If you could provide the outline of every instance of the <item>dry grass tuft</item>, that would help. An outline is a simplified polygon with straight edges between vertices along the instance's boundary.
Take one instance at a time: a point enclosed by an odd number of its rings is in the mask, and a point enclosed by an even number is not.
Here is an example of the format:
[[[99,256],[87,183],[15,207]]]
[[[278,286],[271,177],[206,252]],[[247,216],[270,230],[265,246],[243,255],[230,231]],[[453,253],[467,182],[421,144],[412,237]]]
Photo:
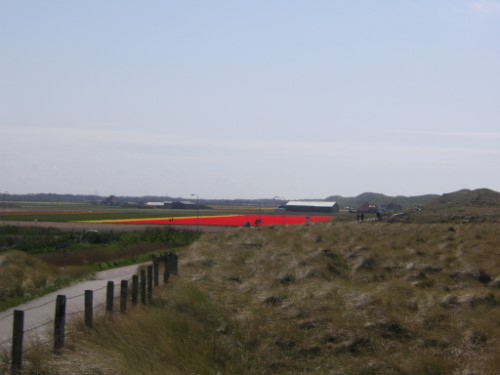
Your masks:
[[[72,280],[85,277],[89,272],[88,267],[65,267],[64,272],[60,272],[60,268],[47,264],[36,257],[20,251],[10,251],[2,255],[0,278],[0,310],[24,301],[29,300],[66,285]]]
[[[217,374],[496,374],[500,364],[500,290],[495,282],[500,272],[498,224],[454,224],[452,231],[449,224],[327,223],[293,228],[272,228],[244,229],[223,233],[208,233],[180,254],[180,277],[163,289],[154,306],[138,309],[129,315],[100,323],[93,332],[78,340],[73,351],[58,361],[66,366],[63,373],[84,374],[72,369],[71,362],[77,367],[87,362],[91,373],[116,374]]]

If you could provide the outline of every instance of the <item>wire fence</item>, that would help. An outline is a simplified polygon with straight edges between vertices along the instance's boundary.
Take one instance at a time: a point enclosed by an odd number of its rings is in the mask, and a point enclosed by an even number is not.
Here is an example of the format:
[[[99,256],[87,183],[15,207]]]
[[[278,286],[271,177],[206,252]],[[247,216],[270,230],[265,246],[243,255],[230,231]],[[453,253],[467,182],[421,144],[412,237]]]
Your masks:
[[[22,310],[25,312],[36,310],[44,307],[48,305],[56,303],[56,299],[52,299],[50,300],[45,302],[38,305],[33,306],[25,308]],[[0,321],[11,318],[14,314],[12,312],[7,314],[0,316]],[[85,296],[83,292],[82,294],[75,295],[70,297],[68,297],[65,299],[70,300]],[[102,287],[94,290],[93,291],[94,293],[102,290],[106,289],[106,285]],[[115,286],[121,285],[119,284],[115,284]]]
[[[178,273],[178,264],[177,255],[173,253],[167,253],[160,256],[154,256],[152,264],[147,267],[147,275],[145,270],[141,270],[140,275],[136,275],[131,278],[118,282],[108,281],[105,286],[94,289],[88,289],[85,293],[81,293],[71,296],[59,295],[54,299],[20,310],[15,310],[0,317],[0,322],[12,318],[13,322],[12,336],[0,342],[0,349],[10,345],[11,349],[11,374],[17,374],[21,371],[22,355],[32,350],[39,345],[23,348],[24,338],[33,338],[35,333],[54,324],[54,339],[42,339],[41,337],[48,337],[47,332],[43,335],[36,335],[37,344],[50,345],[53,341],[55,353],[59,351],[58,343],[64,343],[64,327],[66,318],[84,315],[86,327],[92,330],[93,313],[105,307],[106,313],[112,313],[115,299],[120,299],[120,312],[125,314],[128,298],[132,297],[132,305],[138,304],[139,298],[143,305],[151,301],[153,287],[159,286],[159,279],[160,265],[163,265],[163,285],[167,284],[170,275]],[[35,312],[52,304],[55,308],[55,316],[30,328],[24,328],[24,317],[26,312]],[[105,301],[94,304],[95,296],[101,291],[106,291]],[[81,299],[83,308],[75,308],[78,299]],[[67,301],[73,301],[70,312],[68,307]],[[91,301],[87,297],[91,295]],[[62,316],[58,315],[61,310]]]
[[[56,299],[52,299],[45,302],[34,306],[28,307],[22,310],[24,313],[37,310],[49,305],[55,305],[57,300]],[[49,325],[53,323],[52,319],[33,327],[23,330],[23,334],[31,333]],[[75,299],[84,297],[86,293],[81,293],[70,297],[66,297],[66,301],[74,300]],[[85,309],[80,310],[71,312],[66,314],[66,316],[71,316],[84,313]],[[14,313],[9,313],[1,317],[0,316],[0,321],[14,317]],[[12,336],[7,339],[0,342],[0,347],[1,347],[10,342],[12,342],[13,336]],[[105,290],[107,287],[107,285],[104,286],[91,291],[95,294],[97,292]],[[94,306],[94,310],[98,309],[106,304],[106,301]],[[121,285],[117,283],[112,285],[115,287],[119,286]]]
[[[9,313],[9,314],[4,315],[6,316],[1,316],[0,319],[1,322],[3,320],[9,318],[13,316],[13,313]]]

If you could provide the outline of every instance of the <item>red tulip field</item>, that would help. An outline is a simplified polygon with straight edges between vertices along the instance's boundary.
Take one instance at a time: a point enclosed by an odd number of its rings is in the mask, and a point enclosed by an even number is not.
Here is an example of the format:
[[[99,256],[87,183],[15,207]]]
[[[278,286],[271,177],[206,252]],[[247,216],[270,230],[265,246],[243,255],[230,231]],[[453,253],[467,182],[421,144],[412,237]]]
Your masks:
[[[229,227],[246,226],[261,226],[284,225],[296,225],[305,224],[309,221],[310,223],[331,221],[331,217],[323,216],[309,216],[265,215],[225,215],[221,216],[195,216],[183,217],[140,219],[112,220],[103,220],[102,223],[125,224],[155,225],[198,226],[225,226]]]

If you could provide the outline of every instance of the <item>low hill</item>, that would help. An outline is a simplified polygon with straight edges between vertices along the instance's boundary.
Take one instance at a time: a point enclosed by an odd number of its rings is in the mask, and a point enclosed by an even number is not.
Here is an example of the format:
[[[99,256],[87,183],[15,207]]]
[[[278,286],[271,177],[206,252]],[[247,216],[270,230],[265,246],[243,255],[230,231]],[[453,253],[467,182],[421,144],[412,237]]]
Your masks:
[[[429,203],[433,208],[447,208],[452,207],[456,208],[475,207],[481,208],[482,207],[500,207],[500,193],[489,189],[478,189],[474,190],[464,189],[459,191],[445,194]]]
[[[409,209],[415,206],[422,206],[436,210],[447,209],[484,208],[500,208],[500,193],[490,189],[483,188],[474,190],[464,189],[454,192],[441,195],[432,194],[417,196],[388,196],[380,193],[366,192],[354,197],[344,197],[336,195],[327,197],[326,201],[335,201],[342,207],[349,207],[356,208],[367,202],[379,205],[385,205],[393,203],[403,206],[404,209]]]
[[[335,201],[342,207],[347,207],[356,208],[366,203],[371,203],[379,205],[386,205],[393,203],[403,206],[404,210],[416,206],[426,206],[440,196],[438,195],[432,194],[417,196],[413,196],[409,197],[405,196],[388,196],[383,194],[370,192],[366,192],[354,197],[344,197],[336,195],[327,197],[326,201]]]

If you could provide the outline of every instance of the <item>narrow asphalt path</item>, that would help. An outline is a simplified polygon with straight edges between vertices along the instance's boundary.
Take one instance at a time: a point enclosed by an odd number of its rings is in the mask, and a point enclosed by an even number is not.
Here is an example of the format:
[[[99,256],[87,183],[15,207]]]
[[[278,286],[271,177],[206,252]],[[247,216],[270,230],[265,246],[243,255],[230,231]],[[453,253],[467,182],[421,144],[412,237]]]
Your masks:
[[[69,319],[74,314],[83,313],[84,307],[84,296],[85,290],[93,290],[94,303],[94,308],[105,303],[106,297],[106,286],[108,281],[113,281],[115,285],[114,291],[116,296],[119,295],[120,289],[117,285],[123,280],[129,280],[138,272],[138,268],[142,265],[134,265],[130,266],[98,272],[93,280],[86,281],[75,284],[26,303],[9,309],[0,313],[0,350],[8,348],[11,342],[13,326],[13,314],[14,310],[25,310],[24,319],[25,342],[36,337],[43,339],[47,339],[53,331],[55,308],[55,302],[57,295],[66,295],[67,300],[66,305],[66,313]]]

